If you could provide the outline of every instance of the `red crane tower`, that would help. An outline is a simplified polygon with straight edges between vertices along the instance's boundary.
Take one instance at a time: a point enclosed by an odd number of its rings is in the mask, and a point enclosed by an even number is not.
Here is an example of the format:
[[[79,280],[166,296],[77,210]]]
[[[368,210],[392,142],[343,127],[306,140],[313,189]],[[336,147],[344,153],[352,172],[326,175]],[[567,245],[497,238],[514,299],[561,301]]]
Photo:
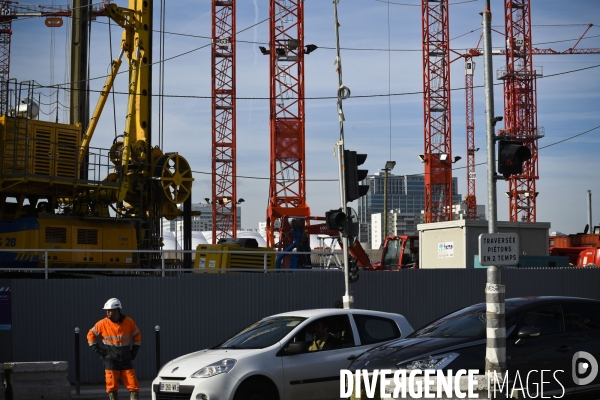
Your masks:
[[[523,173],[509,178],[509,221],[536,222],[536,182],[539,178],[538,169],[538,139],[543,136],[538,129],[537,120],[537,110],[536,77],[542,74],[536,70],[532,63],[532,53],[531,16],[530,0],[506,0],[505,8],[506,66],[499,71],[499,78],[504,80],[504,128],[498,132],[498,138],[522,141],[531,151],[531,159],[523,163]]]
[[[275,233],[280,231],[282,225],[281,216],[305,217],[310,217],[310,209],[306,202],[305,167],[305,123],[304,54],[310,53],[311,49],[304,49],[304,0],[289,0],[283,1],[270,0],[269,11],[270,18],[269,49],[260,46],[261,52],[270,56],[270,171],[269,202],[266,214],[267,247],[275,247]]]
[[[236,95],[235,72],[236,63],[235,16],[235,0],[212,0],[212,16],[213,20],[212,31],[212,176],[212,229],[213,245],[219,238],[228,237],[236,237],[237,227],[236,167]]]
[[[435,1],[423,0],[422,5],[423,71],[424,111],[424,155],[420,156],[425,165],[425,223],[444,221],[452,221],[452,166],[451,133],[450,82],[450,77],[448,1],[444,0]]]
[[[476,219],[475,180],[475,153],[474,128],[473,78],[473,75],[475,66],[473,58],[483,55],[482,50],[476,48],[469,50],[467,54],[460,55],[465,59],[465,68],[466,78],[465,83],[466,111],[467,149],[467,175],[468,183],[467,210],[467,219]],[[569,54],[573,55],[592,54],[600,54],[600,48],[589,48],[577,49],[576,47],[594,24],[589,24],[587,28],[577,41],[573,47],[563,51],[557,51],[550,48],[546,49],[531,48],[531,55],[562,55]],[[498,50],[492,52],[496,55],[506,55],[509,50]],[[510,195],[512,200],[514,195]]]
[[[10,67],[10,49],[12,30],[12,21],[13,17],[10,17],[10,5],[13,1],[7,0],[0,2],[0,84],[0,115],[4,115],[7,111],[8,97],[8,83]]]
[[[466,220],[477,220],[476,184],[475,155],[476,150],[475,145],[474,103],[473,77],[475,68],[475,64],[471,55],[467,54],[465,57],[465,77],[466,99],[466,128],[467,150],[467,185],[468,189],[466,199]]]

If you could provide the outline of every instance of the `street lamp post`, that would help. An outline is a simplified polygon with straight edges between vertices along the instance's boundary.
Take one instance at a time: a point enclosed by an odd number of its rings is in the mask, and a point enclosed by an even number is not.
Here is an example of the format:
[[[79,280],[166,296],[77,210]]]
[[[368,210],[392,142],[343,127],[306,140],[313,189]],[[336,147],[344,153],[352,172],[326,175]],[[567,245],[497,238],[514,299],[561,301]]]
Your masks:
[[[382,242],[382,246],[385,242],[385,239],[387,235],[388,230],[387,215],[387,203],[388,181],[388,172],[392,170],[397,162],[394,161],[387,161],[384,168],[384,190],[383,219]]]

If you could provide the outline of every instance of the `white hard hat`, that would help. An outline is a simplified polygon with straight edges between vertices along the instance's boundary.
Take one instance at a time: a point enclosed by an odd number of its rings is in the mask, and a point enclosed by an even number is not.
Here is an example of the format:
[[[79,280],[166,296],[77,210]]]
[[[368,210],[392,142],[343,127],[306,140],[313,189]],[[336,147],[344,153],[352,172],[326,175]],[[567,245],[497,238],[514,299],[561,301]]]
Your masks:
[[[120,309],[122,308],[120,300],[116,298],[110,298],[105,304],[103,309],[105,310]]]

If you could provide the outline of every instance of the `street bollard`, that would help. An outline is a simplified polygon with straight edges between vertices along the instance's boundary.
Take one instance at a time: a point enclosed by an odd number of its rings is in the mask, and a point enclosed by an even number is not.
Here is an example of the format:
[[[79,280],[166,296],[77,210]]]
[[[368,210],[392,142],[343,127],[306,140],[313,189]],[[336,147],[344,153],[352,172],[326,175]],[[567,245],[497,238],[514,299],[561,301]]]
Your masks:
[[[161,366],[160,357],[160,327],[161,326],[157,325],[155,326],[156,336],[156,370],[157,376]]]
[[[79,337],[80,329],[77,327],[75,327],[75,376],[76,394],[79,395],[80,393],[80,348]]]

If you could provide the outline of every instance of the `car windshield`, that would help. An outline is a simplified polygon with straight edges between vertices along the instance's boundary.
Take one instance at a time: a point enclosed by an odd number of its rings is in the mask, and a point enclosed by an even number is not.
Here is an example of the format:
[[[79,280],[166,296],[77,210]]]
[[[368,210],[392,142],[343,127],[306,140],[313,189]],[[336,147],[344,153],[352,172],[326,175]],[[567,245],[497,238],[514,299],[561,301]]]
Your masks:
[[[458,311],[445,316],[428,324],[413,333],[408,337],[424,337],[447,338],[468,338],[477,339],[484,338],[486,327],[486,309],[485,304],[478,304]],[[507,313],[516,307],[506,303],[505,309]],[[514,316],[507,320],[506,326],[509,327],[509,323],[513,325]]]
[[[257,349],[269,347],[282,339],[297,326],[307,318],[301,317],[278,317],[274,318],[270,318],[259,321],[245,328],[235,335],[219,345],[214,349]]]

